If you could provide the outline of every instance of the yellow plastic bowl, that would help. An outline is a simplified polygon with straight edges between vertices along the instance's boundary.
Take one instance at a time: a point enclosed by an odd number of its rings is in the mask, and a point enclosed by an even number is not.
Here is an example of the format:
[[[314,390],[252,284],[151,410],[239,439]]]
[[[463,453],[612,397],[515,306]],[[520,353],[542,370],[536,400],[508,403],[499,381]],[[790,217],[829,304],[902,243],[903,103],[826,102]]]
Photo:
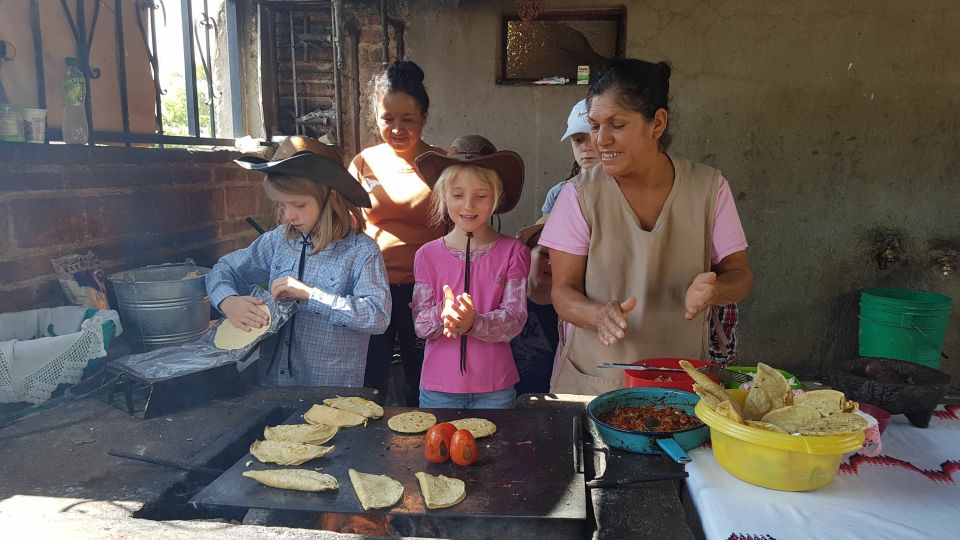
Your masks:
[[[716,460],[727,472],[744,481],[759,486],[782,491],[808,491],[817,489],[830,483],[835,477],[844,454],[862,448],[864,437],[863,432],[830,436],[797,436],[767,431],[734,422],[717,414],[701,400],[695,407],[695,413],[710,429],[711,443]],[[727,390],[728,394],[742,404],[746,395],[745,390]]]

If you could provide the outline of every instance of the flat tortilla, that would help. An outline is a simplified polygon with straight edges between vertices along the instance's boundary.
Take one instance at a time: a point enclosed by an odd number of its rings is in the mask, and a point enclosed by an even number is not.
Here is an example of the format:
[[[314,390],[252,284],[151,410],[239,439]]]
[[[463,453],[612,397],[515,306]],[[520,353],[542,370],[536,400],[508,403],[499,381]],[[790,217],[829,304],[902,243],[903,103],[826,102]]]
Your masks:
[[[791,389],[787,380],[779,371],[761,362],[757,364],[757,372],[743,407],[743,418],[759,421],[767,412],[793,404]]]
[[[458,429],[466,429],[471,432],[474,438],[477,439],[488,436],[493,435],[497,429],[495,424],[489,420],[478,418],[466,418],[464,419],[453,420],[448,422],[452,424]]]
[[[690,377],[694,379],[696,386],[700,388],[700,392],[696,392],[702,397],[706,394],[713,396],[718,404],[730,399],[723,387],[703,373],[699,371],[687,360],[680,360],[679,365]],[[743,413],[739,404],[736,400],[730,400],[731,406],[738,416],[743,417]],[[714,408],[711,404],[714,400],[707,400],[707,404]]]
[[[775,425],[789,433],[796,433],[800,431],[802,427],[820,419],[820,414],[816,408],[800,405],[793,405],[782,407],[768,412],[761,418],[761,422]]]
[[[419,433],[424,432],[437,423],[435,415],[426,412],[418,411],[412,411],[395,415],[388,419],[387,423],[389,428],[400,433]]]
[[[214,338],[214,345],[218,348],[224,350],[234,350],[241,349],[254,342],[265,333],[269,330],[270,310],[266,304],[260,304],[256,306],[267,316],[268,323],[259,328],[253,328],[248,333],[236,327],[233,323],[228,320],[224,320],[219,326]]]
[[[787,434],[787,431],[773,424],[766,423],[761,421],[748,420],[744,423],[749,426],[767,431],[779,433],[783,434]]]
[[[352,412],[334,408],[326,405],[314,404],[303,416],[304,420],[311,424],[320,424],[339,427],[351,427],[366,423],[367,418],[359,414]]]
[[[435,509],[451,507],[459,503],[465,499],[466,494],[465,483],[459,479],[446,477],[442,475],[434,476],[428,474],[424,472],[417,472],[415,475],[419,482],[426,506],[430,509]]]
[[[822,418],[804,426],[799,431],[801,435],[820,436],[838,435],[852,433],[861,432],[867,428],[867,421],[863,418],[856,414],[850,413],[842,413]]]
[[[374,508],[384,508],[392,506],[402,499],[404,488],[399,482],[387,476],[362,473],[351,468],[348,473],[355,492],[365,511]]]
[[[327,442],[337,433],[338,428],[335,426],[306,424],[296,424],[292,425],[267,426],[264,430],[264,439],[269,440],[283,441],[306,444],[320,445]]]
[[[346,397],[338,397],[325,399],[323,403],[331,407],[346,411],[352,412],[371,419],[377,419],[382,417],[384,412],[383,408],[376,403],[356,396]]]
[[[281,469],[277,470],[243,471],[242,476],[251,478],[267,486],[282,489],[312,492],[316,492],[339,489],[339,485],[335,477],[331,475],[309,470],[299,469]]]
[[[845,401],[845,395],[840,391],[828,389],[823,389],[806,392],[794,398],[794,405],[802,405],[814,408],[818,410],[822,416],[828,416],[843,412],[843,405]]]
[[[266,463],[275,463],[281,465],[298,465],[323,456],[334,450],[335,446],[324,446],[269,440],[261,441],[257,440],[250,446],[250,453],[260,461]]]
[[[738,423],[743,423],[743,419],[733,407],[733,399],[728,399],[718,404],[716,408],[714,409],[717,414]]]

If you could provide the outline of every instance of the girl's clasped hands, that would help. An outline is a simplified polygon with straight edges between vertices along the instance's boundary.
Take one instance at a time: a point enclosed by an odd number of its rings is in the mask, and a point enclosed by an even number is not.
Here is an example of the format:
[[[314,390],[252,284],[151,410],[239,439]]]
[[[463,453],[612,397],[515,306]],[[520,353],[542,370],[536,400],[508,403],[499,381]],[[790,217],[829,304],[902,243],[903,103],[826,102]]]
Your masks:
[[[454,295],[452,288],[448,285],[443,286],[444,300],[441,312],[441,318],[443,325],[443,336],[450,338],[457,338],[471,330],[476,320],[476,312],[473,300],[469,293]]]

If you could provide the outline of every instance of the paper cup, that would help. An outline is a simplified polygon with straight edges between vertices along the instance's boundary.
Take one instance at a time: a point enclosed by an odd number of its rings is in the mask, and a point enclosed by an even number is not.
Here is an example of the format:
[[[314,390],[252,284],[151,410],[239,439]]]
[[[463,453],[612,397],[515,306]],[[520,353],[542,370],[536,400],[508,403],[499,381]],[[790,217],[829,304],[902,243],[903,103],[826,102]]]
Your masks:
[[[29,143],[37,143],[41,144],[45,143],[46,116],[47,112],[46,109],[41,109],[23,108],[23,124],[24,140]]]

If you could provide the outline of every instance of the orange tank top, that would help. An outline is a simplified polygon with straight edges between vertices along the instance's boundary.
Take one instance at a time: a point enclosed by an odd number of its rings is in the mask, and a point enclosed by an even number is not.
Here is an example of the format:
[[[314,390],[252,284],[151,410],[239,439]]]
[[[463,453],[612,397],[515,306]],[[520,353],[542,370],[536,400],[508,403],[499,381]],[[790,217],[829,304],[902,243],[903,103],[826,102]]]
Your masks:
[[[433,227],[429,225],[430,201],[432,191],[412,167],[396,156],[387,144],[382,144],[364,150],[353,159],[349,170],[361,183],[371,196],[372,208],[363,210],[367,221],[365,233],[374,239],[380,248],[391,284],[410,284],[414,282],[413,267],[415,253],[423,245],[443,235],[445,229],[441,226]]]

